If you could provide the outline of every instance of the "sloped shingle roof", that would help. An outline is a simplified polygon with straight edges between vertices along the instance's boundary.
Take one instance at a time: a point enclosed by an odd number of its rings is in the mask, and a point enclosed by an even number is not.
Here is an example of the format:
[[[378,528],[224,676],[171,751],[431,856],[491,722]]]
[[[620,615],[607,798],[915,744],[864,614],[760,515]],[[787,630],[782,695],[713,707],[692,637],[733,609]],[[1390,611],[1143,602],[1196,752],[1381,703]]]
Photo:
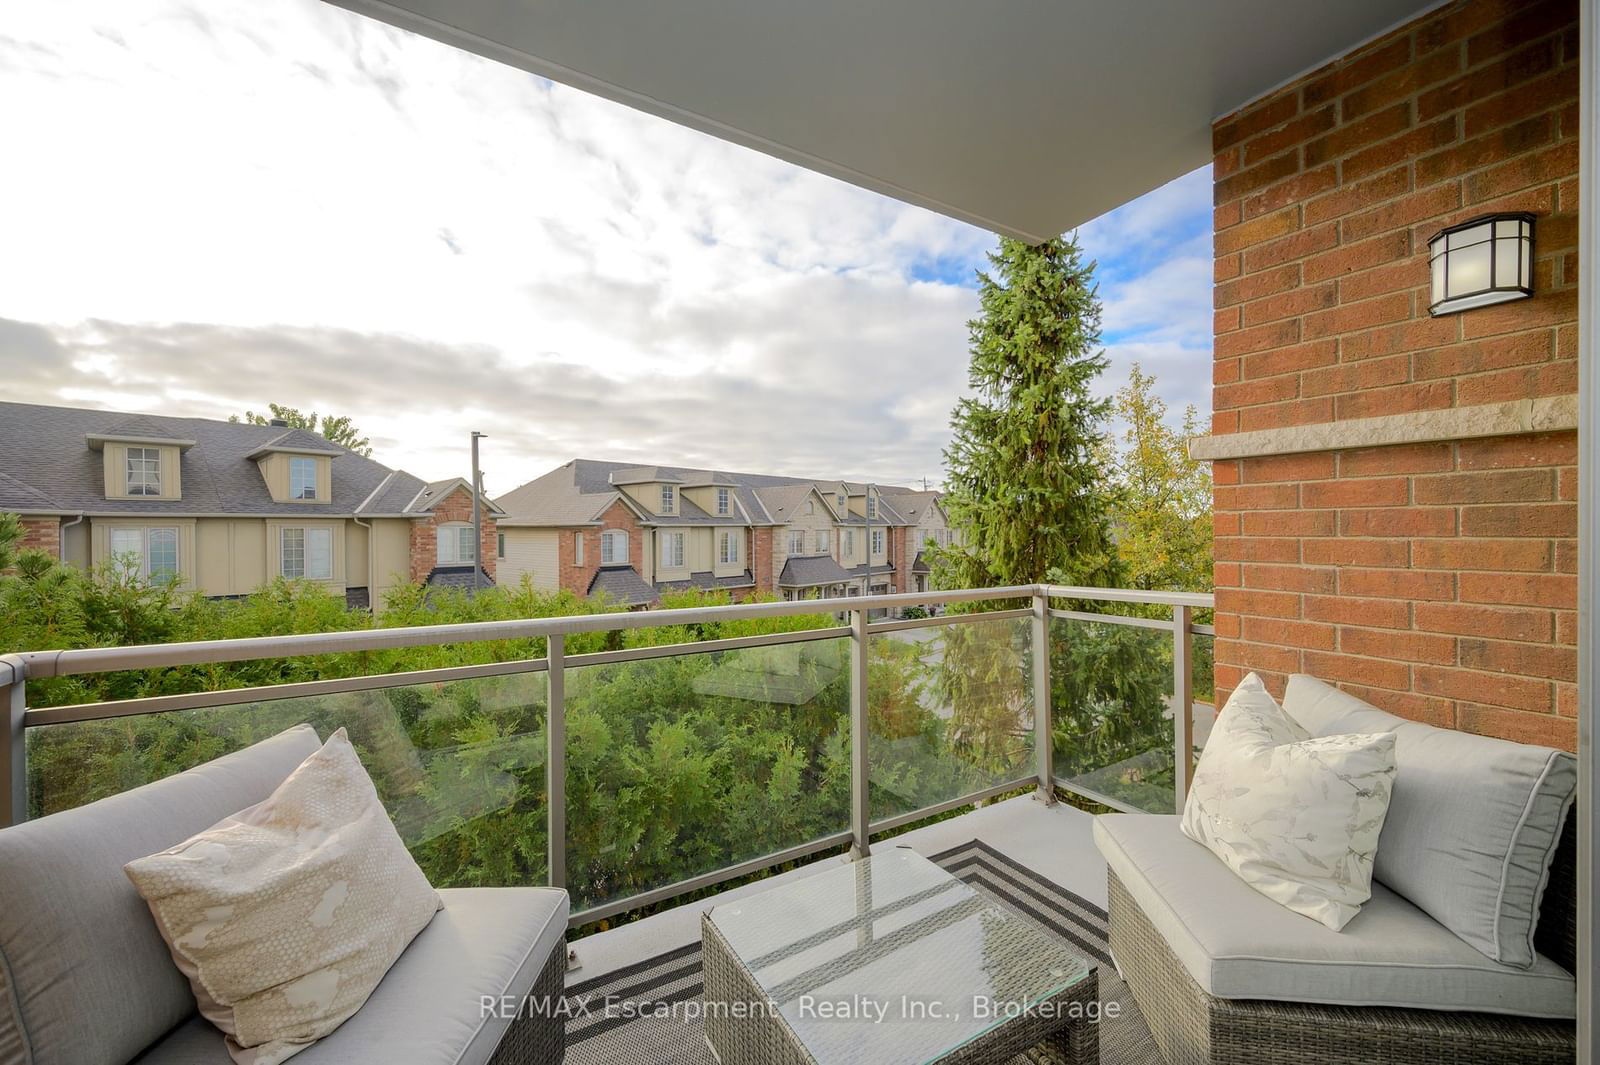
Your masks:
[[[197,418],[173,417],[15,403],[0,403],[0,441],[6,447],[0,499],[14,499],[18,505],[43,506],[27,499],[45,500],[53,512],[103,514],[127,513],[189,515],[308,515],[307,504],[273,501],[252,454],[298,430]],[[104,454],[89,447],[88,438],[125,436],[196,441],[180,454],[182,499],[107,499],[104,493]],[[399,514],[424,485],[418,478],[337,446],[316,434],[305,433],[320,449],[335,451],[331,500],[314,511],[323,516]]]
[[[826,555],[811,556],[793,556],[787,560],[779,578],[779,585],[787,587],[805,587],[835,583],[844,583],[850,580],[850,574],[830,556]]]
[[[630,606],[646,605],[658,601],[659,595],[656,589],[643,579],[632,566],[615,566],[598,569],[587,592],[590,596],[603,591],[610,600]]]
[[[736,497],[753,524],[788,524],[790,518],[774,514],[764,498],[781,499],[784,493],[768,493],[768,489],[794,489],[800,497],[813,485],[837,485],[842,482],[774,475],[752,474],[666,466],[644,467],[626,463],[579,459],[570,462],[495,499],[506,515],[506,524],[561,526],[591,524],[601,510],[622,493],[612,479],[614,474],[636,483],[652,480],[669,480],[676,483],[722,477],[733,486]],[[668,525],[727,523],[728,518],[714,518],[685,498],[680,504],[681,515],[649,516],[648,523]],[[909,524],[889,500],[887,488],[880,491],[880,515],[873,521],[878,524]],[[865,519],[851,516],[848,522],[865,525]],[[649,475],[634,482],[634,476],[645,473]]]

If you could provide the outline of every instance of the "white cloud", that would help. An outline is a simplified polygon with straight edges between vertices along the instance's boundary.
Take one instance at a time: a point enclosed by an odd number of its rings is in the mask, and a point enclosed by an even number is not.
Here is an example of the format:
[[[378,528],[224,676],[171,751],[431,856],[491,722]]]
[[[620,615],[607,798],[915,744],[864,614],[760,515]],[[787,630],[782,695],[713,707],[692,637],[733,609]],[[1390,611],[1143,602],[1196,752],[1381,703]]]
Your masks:
[[[271,401],[354,416],[389,462],[433,478],[461,472],[469,429],[486,430],[491,487],[500,491],[576,455],[902,481],[937,477],[950,409],[965,383],[966,321],[977,309],[970,288],[918,279],[927,263],[978,262],[992,235],[311,0],[19,0],[0,29],[0,97],[28,102],[7,112],[8,165],[0,168],[0,201],[9,204],[0,276],[0,354],[12,398],[221,416]],[[1104,276],[1112,355],[1169,345],[1174,373],[1188,354],[1187,318],[1210,289],[1183,257]],[[1191,176],[1085,228],[1085,243],[1151,245],[1196,196]]]

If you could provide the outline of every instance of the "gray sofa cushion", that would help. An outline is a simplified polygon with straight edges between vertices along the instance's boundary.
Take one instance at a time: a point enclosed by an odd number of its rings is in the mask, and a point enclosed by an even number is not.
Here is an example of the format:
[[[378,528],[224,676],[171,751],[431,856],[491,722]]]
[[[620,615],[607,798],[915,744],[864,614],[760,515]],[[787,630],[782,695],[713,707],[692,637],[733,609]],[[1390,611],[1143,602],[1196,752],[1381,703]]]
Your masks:
[[[1199,986],[1215,997],[1363,1006],[1394,1006],[1449,1011],[1475,1011],[1563,1019],[1576,1016],[1576,980],[1564,970],[1543,957],[1527,970],[1500,965],[1479,953],[1400,896],[1377,884],[1360,913],[1339,933],[1292,912],[1252,890],[1203,847],[1182,835],[1176,815],[1105,815],[1095,819],[1094,840],[1108,864]]]
[[[178,971],[144,903],[121,869],[128,861],[170,847],[230,814],[264,800],[321,743],[311,726],[299,726],[249,748],[128,792],[0,831],[0,1050],[18,1048],[23,1065],[122,1065],[196,1009],[188,983]]]
[[[1430,726],[1391,715],[1309,676],[1295,675],[1288,682],[1283,708],[1313,735],[1389,731],[1396,735],[1396,772],[1388,816],[1382,830],[1374,867],[1375,879],[1402,895],[1488,957],[1509,965],[1528,968],[1536,957],[1533,939],[1541,900],[1563,823],[1576,795],[1576,760],[1567,752]]]
[[[563,950],[569,902],[565,891],[544,888],[441,889],[444,907],[392,967],[364,1006],[338,1029],[292,1059],[298,1065],[486,1065],[512,1018],[505,1010],[485,1011],[483,998],[520,1000],[527,994],[552,951]],[[220,1032],[196,1015],[139,1058],[139,1065],[232,1065]]]

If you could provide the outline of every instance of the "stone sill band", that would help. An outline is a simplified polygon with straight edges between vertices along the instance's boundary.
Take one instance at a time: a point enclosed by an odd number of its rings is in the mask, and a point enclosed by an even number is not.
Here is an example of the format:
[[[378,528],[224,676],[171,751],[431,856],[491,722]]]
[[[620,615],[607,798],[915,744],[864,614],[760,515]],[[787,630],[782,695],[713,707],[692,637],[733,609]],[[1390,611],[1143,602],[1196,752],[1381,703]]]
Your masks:
[[[1415,412],[1360,419],[1191,438],[1187,445],[1192,459],[1212,461],[1287,454],[1345,450],[1381,446],[1572,430],[1579,424],[1577,395],[1518,400],[1502,403]]]

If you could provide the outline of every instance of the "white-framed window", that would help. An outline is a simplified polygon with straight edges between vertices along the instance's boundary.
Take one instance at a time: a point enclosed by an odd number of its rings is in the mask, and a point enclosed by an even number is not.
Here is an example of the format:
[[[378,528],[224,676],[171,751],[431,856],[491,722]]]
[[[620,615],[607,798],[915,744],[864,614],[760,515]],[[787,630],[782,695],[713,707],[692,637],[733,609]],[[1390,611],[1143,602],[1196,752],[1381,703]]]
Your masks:
[[[724,487],[720,487],[716,489],[716,513],[719,515],[727,515],[731,514],[731,490]]]
[[[607,530],[601,534],[601,565],[618,565],[627,564],[629,560],[629,552],[628,533],[623,530]]]
[[[815,535],[816,549],[817,553],[822,554],[829,554],[831,549],[830,540],[830,533],[826,530],[817,530]]]
[[[151,447],[128,447],[126,453],[126,488],[128,496],[161,496],[160,448]]]
[[[661,498],[660,514],[675,514],[676,506],[675,490],[673,486],[663,484],[661,488],[660,500]]]
[[[584,535],[581,531],[573,534],[574,544],[574,564],[582,566],[584,562]]]
[[[720,564],[732,564],[740,561],[740,541],[742,537],[737,531],[729,530],[722,530],[718,536],[718,560]]]
[[[685,547],[685,534],[681,532],[667,532],[662,534],[661,559],[663,568],[680,568],[684,567]]]
[[[792,555],[803,555],[805,551],[805,532],[801,530],[792,530],[788,532],[787,554]]]
[[[854,529],[847,529],[843,531],[843,543],[842,554],[845,558],[849,558],[853,557],[855,553],[854,540]]]
[[[317,500],[317,461],[310,457],[290,456],[289,461],[289,498],[293,500]]]
[[[282,527],[279,532],[280,575],[289,579],[328,580],[332,575],[332,529],[324,527]]]
[[[502,532],[497,532],[497,544],[496,557],[502,559],[506,557],[506,534]]]
[[[880,529],[873,529],[871,532],[871,551],[874,556],[884,553],[884,530]]]
[[[436,560],[439,565],[467,564],[477,561],[475,530],[471,524],[452,523],[439,526],[436,537]]]
[[[804,513],[807,515],[811,515],[815,513],[814,506],[814,499],[807,499],[804,508]]]
[[[142,528],[114,528],[110,530],[108,548],[114,566],[129,575],[142,577],[154,584],[165,584],[179,578],[178,528],[172,527],[146,527]]]
[[[875,519],[877,516],[877,501],[876,496],[869,494],[866,499],[866,516],[870,519]]]

